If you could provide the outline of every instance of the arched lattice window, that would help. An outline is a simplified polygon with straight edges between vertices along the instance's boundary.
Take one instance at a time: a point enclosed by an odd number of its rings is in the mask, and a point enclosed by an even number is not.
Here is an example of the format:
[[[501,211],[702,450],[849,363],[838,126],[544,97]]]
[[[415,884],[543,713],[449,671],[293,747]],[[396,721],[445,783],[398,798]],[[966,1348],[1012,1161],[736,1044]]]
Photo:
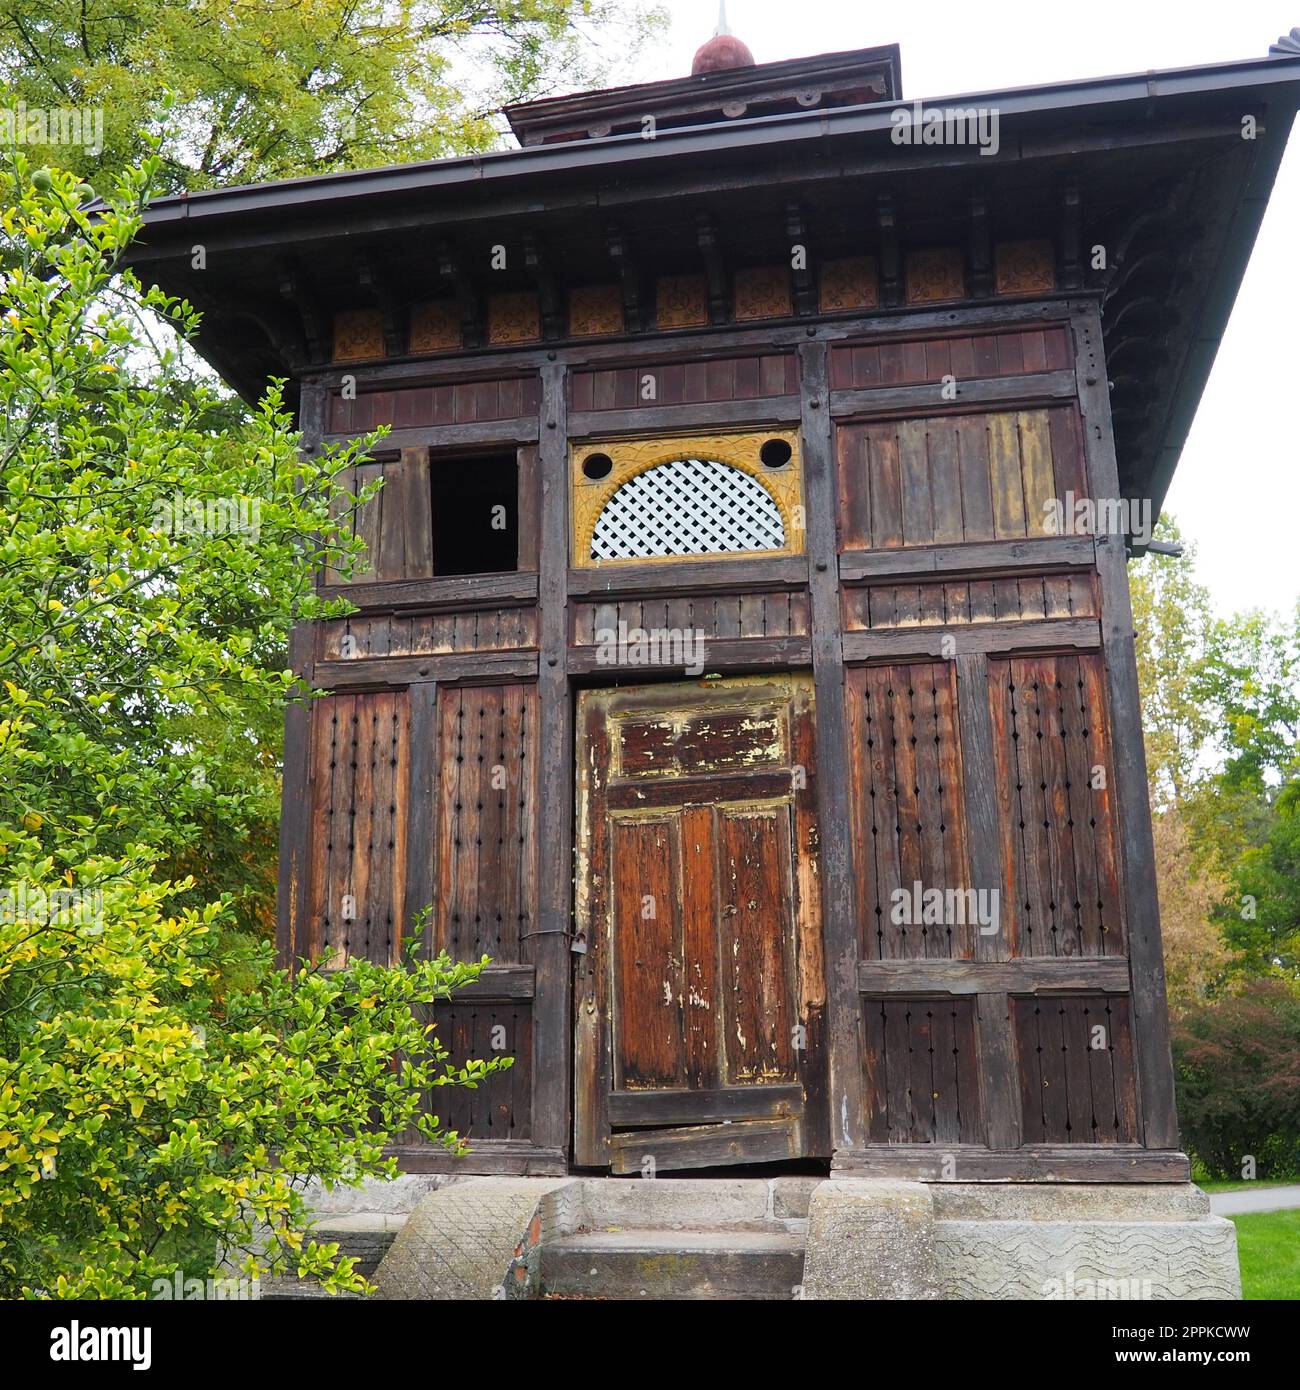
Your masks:
[[[786,542],[785,526],[774,498],[754,477],[737,467],[710,459],[683,458],[655,465],[622,484],[607,501],[594,524],[590,555],[595,560],[695,555],[784,549]]]

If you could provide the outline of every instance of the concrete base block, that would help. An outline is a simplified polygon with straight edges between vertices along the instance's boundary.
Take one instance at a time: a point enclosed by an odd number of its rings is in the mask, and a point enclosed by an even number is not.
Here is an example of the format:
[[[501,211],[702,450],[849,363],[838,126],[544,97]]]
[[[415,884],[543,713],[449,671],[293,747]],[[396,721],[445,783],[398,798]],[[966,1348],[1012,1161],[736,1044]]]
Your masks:
[[[1237,1299],[1242,1297],[1234,1226],[1209,1212],[1208,1198],[1191,1184],[1111,1185],[1057,1184],[916,1184],[844,1178],[822,1184],[813,1195],[804,1278],[804,1298],[939,1298],[969,1300],[1170,1300]]]
[[[1234,1228],[1226,1219],[1210,1216],[1193,1221],[945,1221],[936,1223],[936,1246],[944,1277],[944,1297],[969,1300],[1031,1299],[1036,1300],[1160,1300],[1240,1299],[1241,1293]]]
[[[467,1181],[430,1193],[419,1202],[379,1266],[374,1279],[380,1298],[410,1300],[484,1300],[529,1297],[538,1277],[541,1243],[553,1229],[566,1230],[570,1219],[566,1211],[565,1190],[570,1188],[577,1198],[581,1184],[568,1179],[498,1177]]]
[[[802,1292],[804,1300],[931,1299],[941,1296],[939,1272],[935,1257],[933,1204],[929,1188],[922,1183],[833,1179],[819,1184],[811,1198]]]
[[[811,1300],[960,1300],[1233,1299],[1241,1297],[1234,1226],[1209,1212],[1206,1196],[1190,1184],[937,1184],[859,1178],[660,1180],[490,1177],[465,1180],[427,1193],[406,1220],[374,1277],[383,1298],[451,1300],[537,1297],[766,1298],[797,1296]],[[398,1217],[381,1222],[385,1237]]]

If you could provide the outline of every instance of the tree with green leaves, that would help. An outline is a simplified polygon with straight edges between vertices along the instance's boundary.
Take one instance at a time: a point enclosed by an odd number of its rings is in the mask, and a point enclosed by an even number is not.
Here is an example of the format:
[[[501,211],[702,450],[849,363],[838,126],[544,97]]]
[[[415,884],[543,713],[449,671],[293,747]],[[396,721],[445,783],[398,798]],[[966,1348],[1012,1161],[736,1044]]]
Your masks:
[[[161,134],[161,174],[165,191],[191,190],[410,161],[490,149],[501,135],[494,111],[504,102],[595,85],[608,66],[602,54],[616,51],[627,64],[662,16],[640,0],[294,0],[121,0],[115,3],[68,5],[55,0],[0,0],[0,76],[11,110],[23,105],[23,135],[31,159],[70,167],[101,189],[150,150],[149,140]],[[51,146],[39,137],[45,112],[97,111],[102,128],[99,148]]]
[[[1189,544],[1182,559],[1150,553],[1129,569],[1148,773],[1153,807],[1163,809],[1184,800],[1203,768],[1200,761],[1213,733],[1213,714],[1200,700],[1200,671],[1212,620],[1209,592],[1194,577],[1195,547]],[[1162,516],[1155,533],[1157,539],[1178,545],[1183,539],[1175,521]]]
[[[237,930],[248,879],[240,860],[265,852],[248,830],[266,819],[284,700],[305,697],[285,664],[285,637],[293,620],[348,611],[314,596],[311,576],[322,562],[348,570],[359,548],[341,532],[339,513],[357,504],[338,477],[373,440],[308,458],[274,390],[237,437],[221,428],[219,402],[201,387],[171,391],[178,355],[165,349],[147,379],[134,371],[146,312],[186,333],[193,314],[120,271],[122,253],[138,229],[156,159],[121,176],[104,209],[90,215],[75,175],[31,167],[21,155],[0,172],[0,947],[0,1296],[143,1297],[171,1273],[210,1274],[220,1252],[247,1261],[246,1270],[292,1269],[342,1289],[362,1286],[350,1263],[312,1240],[301,1188],[309,1178],[337,1184],[395,1172],[384,1146],[414,1126],[432,1143],[459,1144],[422,1105],[442,1085],[477,1085],[509,1059],[451,1061],[427,1020],[431,1006],[477,976],[482,966],[438,959],[276,970],[270,944]],[[185,865],[204,865],[201,885]]]

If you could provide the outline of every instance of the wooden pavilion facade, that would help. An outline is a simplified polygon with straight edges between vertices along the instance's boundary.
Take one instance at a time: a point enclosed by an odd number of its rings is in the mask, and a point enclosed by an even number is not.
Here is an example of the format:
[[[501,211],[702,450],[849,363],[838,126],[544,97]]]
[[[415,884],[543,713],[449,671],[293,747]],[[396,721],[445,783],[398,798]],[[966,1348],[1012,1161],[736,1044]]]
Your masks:
[[[354,521],[370,547],[366,573],[318,580],[357,612],[294,632],[292,665],[320,696],[287,716],[279,928],[284,956],[392,958],[426,904],[430,947],[494,963],[439,1019],[455,1053],[510,1052],[517,1064],[480,1091],[454,1094],[446,1118],[471,1139],[468,1172],[667,1171],[806,1159],[849,1171],[930,1178],[1182,1181],[1126,562],[1135,537],[1104,519],[1164,496],[1248,256],[1299,98],[1300,50],[1258,61],[965,97],[938,107],[997,114],[998,144],[906,141],[896,47],[752,66],[512,108],[517,151],[166,199],[149,214],[135,267],[204,311],[200,350],[247,397],[285,374],[309,451],[387,424],[391,431],[355,479],[385,484]],[[413,1144],[401,1156],[416,1170],[454,1162]]]

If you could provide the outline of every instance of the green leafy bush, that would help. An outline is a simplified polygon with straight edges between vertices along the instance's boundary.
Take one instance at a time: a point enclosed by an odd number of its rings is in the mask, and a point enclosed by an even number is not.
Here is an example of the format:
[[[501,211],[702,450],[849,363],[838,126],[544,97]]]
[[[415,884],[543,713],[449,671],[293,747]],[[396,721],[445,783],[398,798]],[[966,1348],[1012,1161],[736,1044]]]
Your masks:
[[[120,272],[158,161],[124,175],[106,206],[92,212],[76,179],[61,170],[32,170],[19,154],[0,173],[0,1033],[0,1296],[147,1297],[156,1278],[212,1274],[219,1252],[246,1260],[248,1271],[292,1269],[339,1289],[363,1284],[334,1247],[313,1243],[300,1190],[309,1179],[344,1184],[394,1172],[384,1146],[412,1127],[432,1143],[458,1145],[421,1106],[441,1085],[476,1085],[508,1059],[453,1065],[427,1022],[430,1005],[477,976],[481,965],[411,959],[391,968],[361,962],[287,975],[256,932],[268,901],[264,829],[276,812],[278,745],[284,702],[299,693],[284,654],[292,621],[348,611],[315,599],[311,578],[323,562],[347,568],[358,547],[339,538],[339,519],[357,500],[337,485],[338,472],[372,441],[306,458],[277,392],[232,427],[229,402],[194,377],[174,339],[150,354],[150,334],[191,333],[195,316]],[[178,505],[248,522],[245,527],[176,525]]]
[[[428,1007],[477,976],[482,966],[412,958],[396,969],[356,960],[337,971],[275,969],[269,943],[254,944],[245,963],[252,985],[217,999],[220,908],[169,910],[182,886],[156,882],[146,866],[89,863],[76,891],[48,875],[47,859],[24,885],[23,903],[0,924],[0,1296],[147,1297],[154,1279],[211,1271],[217,1249],[241,1256],[247,1273],[293,1270],[337,1289],[364,1286],[335,1246],[313,1242],[300,1188],[311,1177],[330,1185],[396,1173],[383,1146],[409,1127],[455,1151],[459,1140],[420,1108],[423,1094],[445,1085],[476,1085],[509,1059],[452,1064],[427,1018]]]
[[[1288,1177],[1300,1172],[1300,998],[1288,981],[1255,980],[1247,993],[1228,996],[1194,1007],[1175,1023],[1173,1035],[1179,1114],[1184,1142],[1214,1178],[1241,1177],[1246,1156],[1254,1156],[1259,1177]]]

